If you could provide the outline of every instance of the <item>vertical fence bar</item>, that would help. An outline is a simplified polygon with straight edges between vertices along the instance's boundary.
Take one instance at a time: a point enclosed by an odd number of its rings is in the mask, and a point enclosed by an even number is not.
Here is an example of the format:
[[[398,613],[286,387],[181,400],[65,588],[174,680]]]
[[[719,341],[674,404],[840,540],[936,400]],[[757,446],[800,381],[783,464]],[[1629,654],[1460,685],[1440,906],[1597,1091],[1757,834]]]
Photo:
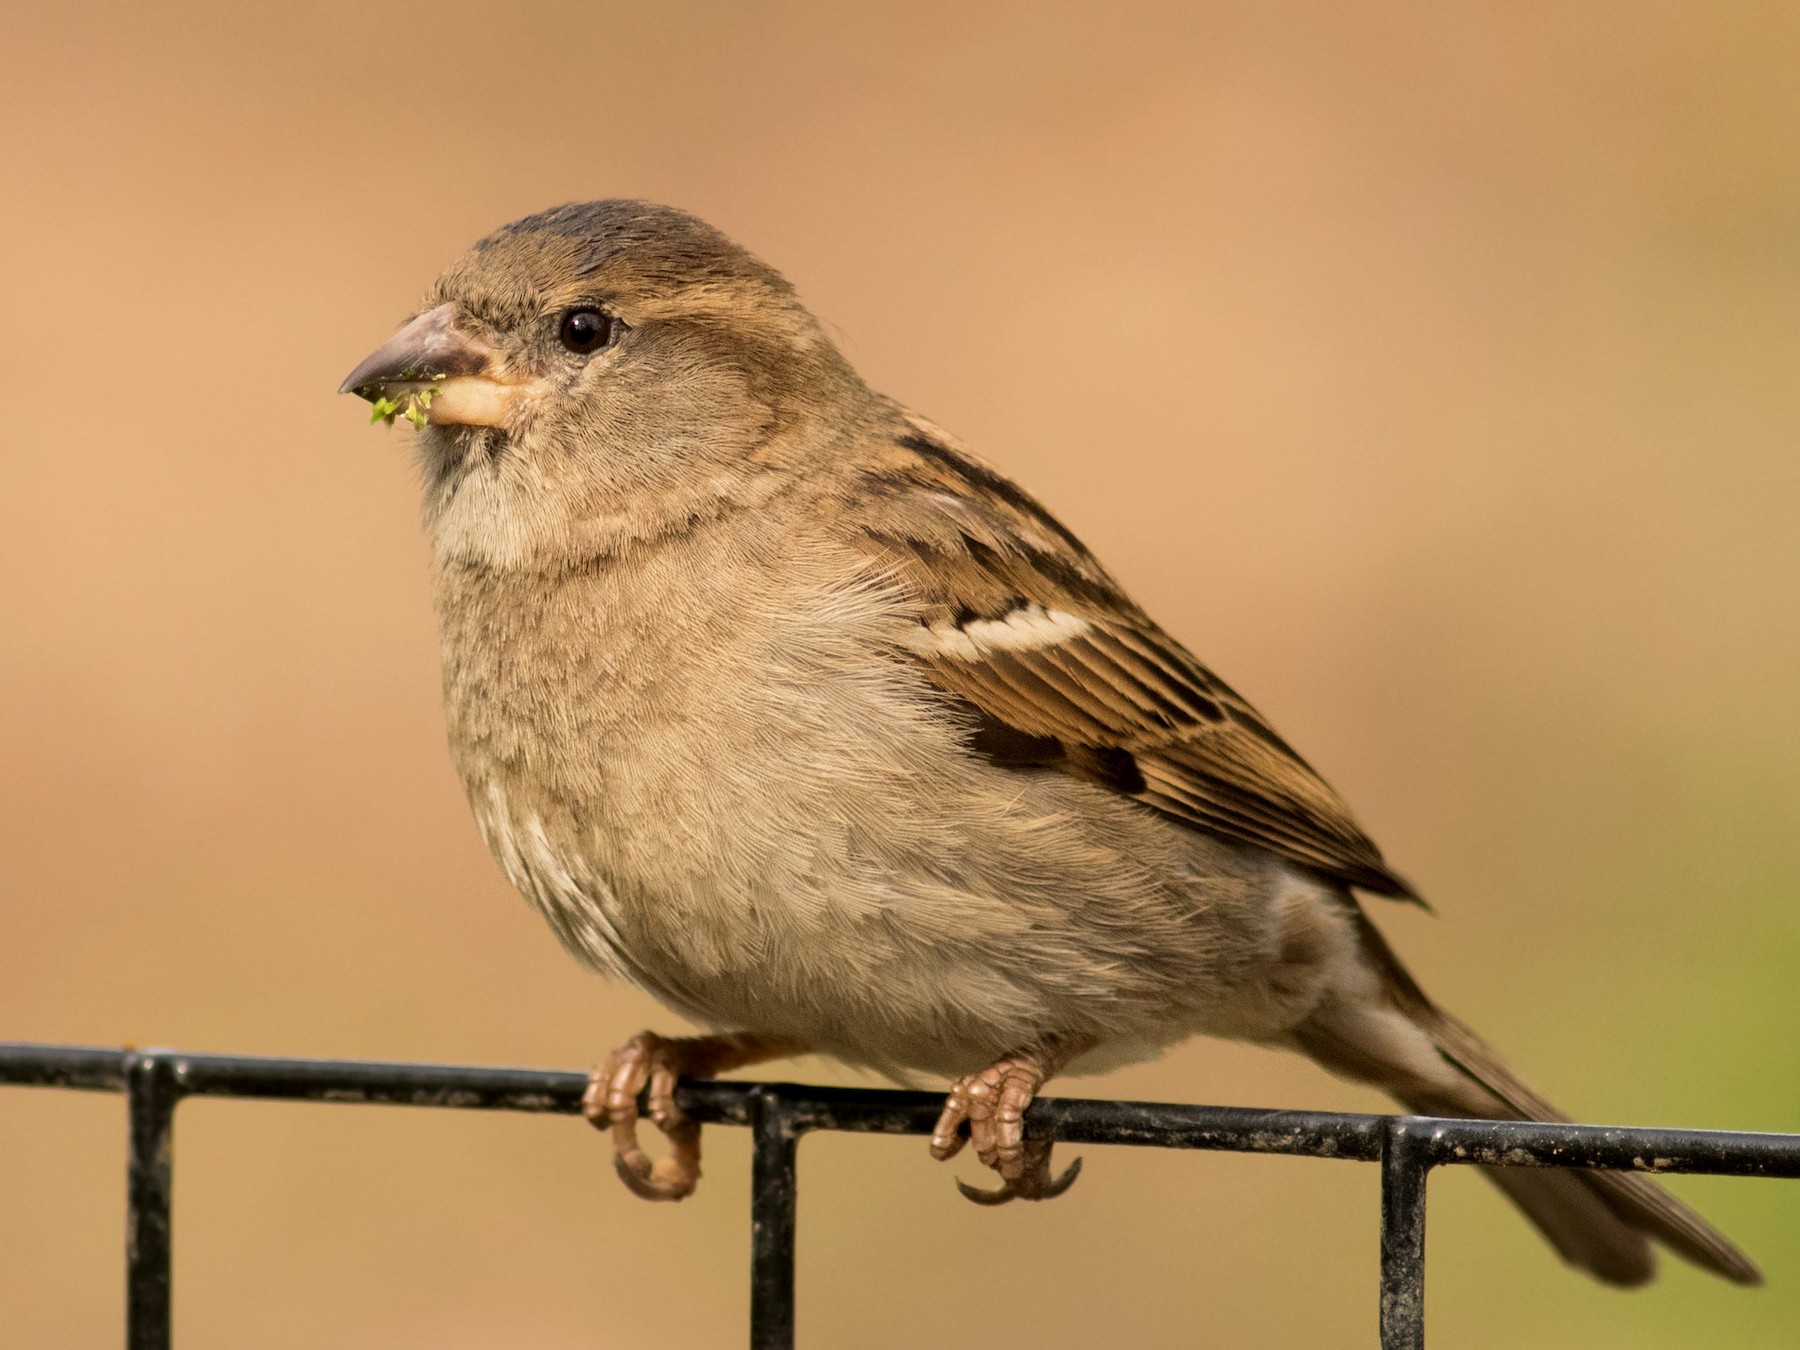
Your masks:
[[[1382,1350],[1423,1350],[1424,1338],[1426,1190],[1429,1160],[1426,1137],[1420,1133],[1418,1121],[1403,1116],[1386,1122],[1380,1167],[1381,1187],[1381,1232],[1380,1335]]]
[[[772,1089],[759,1086],[750,1099],[750,1117],[753,1136],[752,1207],[751,1350],[792,1350],[795,1338],[795,1251],[798,1135],[791,1106]]]
[[[128,1350],[169,1350],[171,1342],[171,1224],[173,1111],[181,1096],[173,1065],[165,1053],[132,1051],[126,1054],[125,1071],[129,1127],[128,1175],[126,1339]]]

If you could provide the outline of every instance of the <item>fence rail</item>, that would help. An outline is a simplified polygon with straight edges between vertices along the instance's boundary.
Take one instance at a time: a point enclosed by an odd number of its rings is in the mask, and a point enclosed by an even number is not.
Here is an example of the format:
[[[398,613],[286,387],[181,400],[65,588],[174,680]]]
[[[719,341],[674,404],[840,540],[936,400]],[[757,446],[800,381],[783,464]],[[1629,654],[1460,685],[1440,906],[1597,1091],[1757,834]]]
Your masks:
[[[1266,1110],[1059,1098],[1039,1099],[1026,1114],[1029,1136],[1066,1142],[1280,1154],[1378,1163],[1381,1173],[1380,1343],[1384,1350],[1422,1350],[1424,1343],[1424,1247],[1427,1174],[1442,1165],[1548,1166],[1786,1178],[1800,1177],[1800,1135]],[[266,1058],[0,1042],[0,1084],[123,1092],[128,1103],[127,1349],[170,1350],[172,1143],[175,1107],[186,1097],[206,1096],[578,1114],[585,1073],[402,1063]],[[929,1135],[943,1103],[936,1094],[684,1079],[676,1091],[681,1108],[700,1123],[747,1127],[753,1135],[751,1350],[786,1350],[794,1344],[797,1141],[812,1130]]]

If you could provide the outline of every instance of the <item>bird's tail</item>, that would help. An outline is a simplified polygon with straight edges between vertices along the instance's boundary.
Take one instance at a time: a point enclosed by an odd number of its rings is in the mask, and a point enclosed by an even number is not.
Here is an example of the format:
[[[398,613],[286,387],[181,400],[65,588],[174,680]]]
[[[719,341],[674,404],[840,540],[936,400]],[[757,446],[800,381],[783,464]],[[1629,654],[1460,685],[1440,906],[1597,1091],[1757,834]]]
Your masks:
[[[1436,1007],[1401,965],[1374,926],[1357,909],[1356,918],[1365,974],[1373,972],[1380,984],[1330,992],[1293,1033],[1298,1048],[1335,1073],[1384,1088],[1409,1111],[1433,1116],[1562,1121],[1567,1119],[1517,1077],[1471,1029]],[[1654,1278],[1653,1240],[1703,1268],[1742,1285],[1761,1284],[1760,1270],[1717,1230],[1648,1178],[1634,1173],[1580,1169],[1511,1167],[1481,1169],[1567,1261],[1609,1284],[1634,1287]]]

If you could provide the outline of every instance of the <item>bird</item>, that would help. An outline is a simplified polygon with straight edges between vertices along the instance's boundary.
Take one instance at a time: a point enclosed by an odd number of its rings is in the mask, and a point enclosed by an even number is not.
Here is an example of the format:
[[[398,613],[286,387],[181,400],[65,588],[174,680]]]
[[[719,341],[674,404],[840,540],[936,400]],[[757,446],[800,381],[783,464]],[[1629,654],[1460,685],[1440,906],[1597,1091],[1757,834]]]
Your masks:
[[[1367,914],[1365,896],[1423,904],[1317,772],[1242,698],[1139,607],[1079,539],[1022,488],[948,433],[866,385],[782,275],[714,227],[677,208],[615,198],[557,206],[496,229],[447,267],[412,317],[353,370],[340,387],[414,423],[440,635],[447,737],[478,828],[502,870],[580,962],[646,990],[703,1035],[638,1034],[592,1073],[582,1112],[612,1139],[617,1173],[637,1195],[669,1201],[692,1193],[700,1173],[700,1131],[676,1103],[676,1081],[812,1052],[906,1081],[922,1073],[951,1083],[929,1149],[941,1161],[969,1142],[998,1185],[963,1190],[983,1203],[1054,1198],[1074,1180],[1025,1129],[1025,1111],[1051,1077],[1143,1061],[1196,1034],[1292,1050],[1423,1115],[1563,1121],[1478,1035],[1427,996]],[[1608,1170],[1483,1169],[1565,1261],[1614,1286],[1650,1281],[1659,1246],[1740,1285],[1760,1283],[1758,1267],[1694,1212],[1644,1176]],[[639,1140],[640,1100],[667,1151],[653,1159]]]

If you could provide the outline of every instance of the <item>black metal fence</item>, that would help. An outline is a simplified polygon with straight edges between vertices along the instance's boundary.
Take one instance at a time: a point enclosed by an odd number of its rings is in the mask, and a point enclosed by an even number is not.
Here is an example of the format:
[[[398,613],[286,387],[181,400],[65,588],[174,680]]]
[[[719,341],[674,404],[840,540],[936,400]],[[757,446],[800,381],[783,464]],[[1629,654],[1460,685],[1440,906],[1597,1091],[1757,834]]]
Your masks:
[[[1383,1350],[1417,1350],[1424,1345],[1424,1250],[1427,1174],[1440,1165],[1548,1166],[1800,1178],[1800,1135],[1445,1119],[1045,1098],[1027,1112],[1028,1135],[1057,1141],[1282,1154],[1378,1163],[1381,1170],[1380,1338]],[[171,1343],[172,1142],[175,1107],[187,1096],[213,1096],[576,1114],[587,1079],[581,1073],[395,1063],[259,1058],[0,1042],[0,1083],[124,1092],[128,1102],[127,1350],[167,1350]],[[941,1097],[927,1093],[821,1088],[787,1084],[684,1080],[676,1093],[683,1110],[700,1123],[748,1127],[753,1133],[751,1331],[752,1350],[782,1350],[794,1343],[797,1144],[813,1130],[929,1135],[942,1105]]]

